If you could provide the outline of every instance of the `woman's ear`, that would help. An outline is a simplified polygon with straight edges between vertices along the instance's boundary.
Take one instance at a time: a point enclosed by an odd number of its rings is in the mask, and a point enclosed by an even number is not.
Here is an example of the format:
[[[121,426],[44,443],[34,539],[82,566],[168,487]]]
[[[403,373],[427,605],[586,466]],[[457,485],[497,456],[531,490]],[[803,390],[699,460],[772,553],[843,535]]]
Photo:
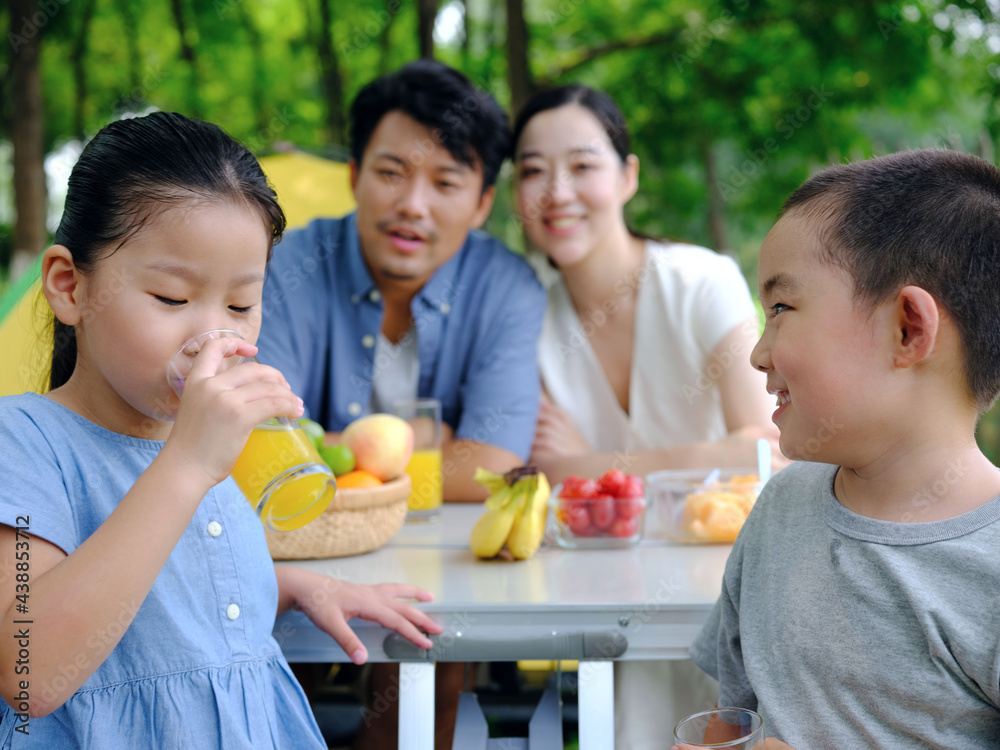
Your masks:
[[[83,277],[73,260],[72,255],[66,246],[54,245],[47,249],[43,255],[41,273],[41,283],[43,292],[57,319],[64,324],[71,326],[78,324],[82,317],[82,298],[80,285]]]
[[[349,182],[352,192],[356,198],[357,197],[356,193],[360,167],[353,158],[348,161],[349,171]]]
[[[639,160],[636,155],[631,154],[626,158],[623,170],[623,176],[622,201],[623,205],[629,201],[636,194],[638,186],[639,164]]]
[[[910,367],[927,358],[933,350],[938,336],[940,321],[940,311],[937,303],[930,293],[918,286],[905,286],[897,295],[893,314],[894,336],[894,347],[893,362],[896,367],[903,368]]]

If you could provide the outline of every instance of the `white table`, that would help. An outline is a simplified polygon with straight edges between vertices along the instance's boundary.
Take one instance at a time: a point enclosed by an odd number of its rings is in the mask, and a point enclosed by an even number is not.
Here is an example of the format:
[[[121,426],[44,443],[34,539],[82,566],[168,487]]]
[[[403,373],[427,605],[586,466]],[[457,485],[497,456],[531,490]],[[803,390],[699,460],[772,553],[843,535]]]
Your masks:
[[[613,658],[625,660],[683,659],[718,596],[730,545],[678,546],[661,540],[651,518],[644,542],[630,549],[565,550],[547,545],[528,561],[477,561],[468,548],[469,532],[483,510],[480,504],[444,506],[439,524],[407,524],[385,547],[366,555],[289,563],[355,583],[401,582],[420,586],[436,594],[433,602],[419,605],[445,627],[431,653],[413,650],[416,661],[403,661],[386,654],[384,645],[391,631],[359,619],[351,623],[367,648],[372,661],[400,661],[400,750],[429,750],[433,749],[434,691],[433,661],[510,661],[527,658],[577,658],[581,633],[599,639],[595,656],[610,654],[613,640],[628,642],[625,652]],[[579,674],[579,730],[581,750],[613,749],[613,662],[599,658],[583,658]],[[276,621],[275,634],[289,662],[349,662],[337,644],[299,612],[288,612]]]

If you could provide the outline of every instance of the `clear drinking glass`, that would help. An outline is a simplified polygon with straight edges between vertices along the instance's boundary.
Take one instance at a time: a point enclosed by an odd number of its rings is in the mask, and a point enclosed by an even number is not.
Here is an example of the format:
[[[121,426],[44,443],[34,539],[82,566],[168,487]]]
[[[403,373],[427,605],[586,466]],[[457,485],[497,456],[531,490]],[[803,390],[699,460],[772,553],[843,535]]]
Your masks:
[[[759,714],[749,709],[726,707],[696,713],[680,721],[674,729],[674,741],[695,747],[716,748],[728,748],[732,750],[762,750],[764,743],[764,730],[763,721]]]
[[[407,521],[425,522],[438,521],[443,500],[443,491],[441,429],[441,405],[438,399],[427,398],[395,402],[393,410],[395,415],[410,423],[414,434],[414,450],[406,469],[411,479],[411,491],[408,501]]]
[[[307,436],[297,420],[286,417],[275,417],[255,426],[232,471],[232,476],[264,524],[273,531],[285,531],[300,528],[321,515],[330,504],[337,489],[333,473],[320,457],[312,440]],[[186,342],[173,357],[167,367],[167,380],[179,397],[196,356],[206,341],[218,338],[242,338],[238,332],[225,328],[204,333]],[[247,361],[257,361],[255,357],[232,356],[224,360],[220,371]]]

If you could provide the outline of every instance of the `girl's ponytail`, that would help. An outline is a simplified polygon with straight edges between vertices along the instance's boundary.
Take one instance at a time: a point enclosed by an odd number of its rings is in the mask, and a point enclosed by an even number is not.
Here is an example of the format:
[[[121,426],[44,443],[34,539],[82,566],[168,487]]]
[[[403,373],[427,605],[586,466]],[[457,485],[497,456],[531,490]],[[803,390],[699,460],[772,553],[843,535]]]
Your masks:
[[[75,367],[77,346],[74,327],[64,324],[56,318],[53,318],[53,346],[51,371],[49,381],[49,389],[54,390],[67,382]]]

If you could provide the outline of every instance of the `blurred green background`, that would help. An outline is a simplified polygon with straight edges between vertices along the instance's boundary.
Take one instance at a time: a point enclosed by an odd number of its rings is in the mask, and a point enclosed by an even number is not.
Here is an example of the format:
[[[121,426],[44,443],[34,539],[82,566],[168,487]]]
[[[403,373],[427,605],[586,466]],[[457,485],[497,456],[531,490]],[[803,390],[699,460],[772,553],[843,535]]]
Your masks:
[[[6,42],[0,46],[0,291],[45,245],[58,220],[67,174],[84,141],[114,118],[158,107],[217,122],[261,156],[292,147],[337,159],[346,159],[345,124],[350,99],[366,81],[422,55],[431,55],[460,69],[512,111],[534,90],[549,83],[581,81],[609,92],[626,112],[641,165],[640,192],[630,205],[631,223],[644,232],[695,241],[737,256],[753,289],[758,247],[784,197],[812,172],[831,163],[915,147],[942,147],[972,152],[996,163],[1000,132],[1000,0],[980,2],[828,0],[532,0],[351,0],[211,0],[10,0],[0,11]],[[487,228],[518,249],[523,239],[511,214],[508,171]],[[980,440],[995,463],[1000,457],[1000,420],[995,409],[980,424]]]

